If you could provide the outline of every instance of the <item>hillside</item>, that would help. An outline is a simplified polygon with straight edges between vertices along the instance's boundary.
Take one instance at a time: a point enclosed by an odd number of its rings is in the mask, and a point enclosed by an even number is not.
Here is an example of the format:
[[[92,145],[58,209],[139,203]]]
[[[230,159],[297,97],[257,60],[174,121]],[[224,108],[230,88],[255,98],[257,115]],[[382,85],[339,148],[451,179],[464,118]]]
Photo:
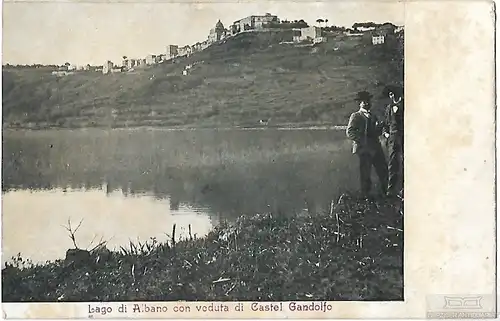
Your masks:
[[[81,72],[63,77],[52,76],[49,70],[35,69],[19,70],[3,68],[3,127],[69,127],[178,126],[202,127],[225,126],[258,126],[260,119],[270,119],[269,125],[296,125],[345,124],[350,113],[356,108],[352,100],[358,90],[369,90],[375,94],[375,107],[382,103],[379,96],[384,83],[403,83],[402,44],[386,44],[382,46],[373,46],[354,39],[340,39],[312,47],[301,47],[290,44],[279,44],[279,40],[273,34],[249,33],[240,35],[188,57],[130,72],[104,75],[96,72]],[[185,65],[196,63],[188,76],[181,75]]]

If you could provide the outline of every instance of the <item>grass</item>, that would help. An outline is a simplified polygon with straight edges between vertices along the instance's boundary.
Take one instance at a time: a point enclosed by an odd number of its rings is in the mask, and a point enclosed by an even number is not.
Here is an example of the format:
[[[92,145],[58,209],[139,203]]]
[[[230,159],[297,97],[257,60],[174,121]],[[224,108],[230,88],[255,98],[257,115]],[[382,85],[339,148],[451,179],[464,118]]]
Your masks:
[[[381,91],[383,84],[403,82],[402,50],[401,44],[388,44],[384,46],[374,46],[352,39],[340,39],[313,47],[298,47],[287,44],[278,44],[279,38],[261,33],[247,33],[238,36],[222,44],[213,46],[190,57],[138,70],[133,73],[105,75],[93,72],[80,72],[73,75],[59,78],[53,76],[47,71],[3,69],[3,127],[22,127],[33,128],[56,127],[74,128],[85,127],[127,127],[144,126],[185,127],[258,126],[260,119],[271,119],[268,126],[297,125],[345,124],[354,107],[353,98],[357,90],[369,90],[376,94]],[[189,76],[182,76],[183,67],[192,63],[197,63]],[[383,104],[377,94],[376,105]]]
[[[4,302],[111,301],[123,301],[216,300],[220,301],[247,300],[279,301],[288,300],[403,300],[403,234],[401,201],[371,200],[358,199],[344,194],[337,202],[332,202],[330,211],[314,215],[307,214],[291,217],[263,214],[241,217],[233,224],[223,223],[203,238],[176,239],[174,229],[171,242],[160,243],[154,239],[144,244],[132,244],[117,251],[109,251],[99,247],[80,260],[62,260],[37,264],[27,262],[19,256],[2,270],[2,297]]]

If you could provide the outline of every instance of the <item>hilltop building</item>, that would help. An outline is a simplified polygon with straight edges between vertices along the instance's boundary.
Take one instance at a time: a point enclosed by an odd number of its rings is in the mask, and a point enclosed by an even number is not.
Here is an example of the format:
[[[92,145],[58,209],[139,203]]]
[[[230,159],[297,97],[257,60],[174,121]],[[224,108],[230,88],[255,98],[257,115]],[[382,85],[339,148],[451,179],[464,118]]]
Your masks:
[[[188,45],[186,45],[186,46],[179,48],[178,52],[178,56],[187,56],[191,55],[192,51],[191,47]]]
[[[152,65],[157,63],[157,56],[155,55],[149,54],[151,55],[147,55],[145,61],[146,59],[146,65]]]
[[[294,28],[292,31],[292,38],[293,42],[301,42],[302,32],[303,31],[299,28]]]
[[[224,26],[220,20],[218,20],[218,21],[215,26],[215,27],[210,30],[208,38],[208,42],[211,44],[221,40],[226,37],[226,34],[227,32]]]
[[[158,55],[149,54],[145,59],[130,59],[125,56],[120,67],[116,67],[111,61],[106,61],[102,68],[96,69],[105,74],[122,71],[130,70],[136,67],[161,63],[177,57],[184,57],[189,56],[194,53],[202,51],[211,45],[220,41],[224,40],[228,37],[247,30],[268,31],[281,31],[281,42],[300,42],[305,41],[315,43],[325,42],[329,39],[348,37],[359,38],[366,43],[370,43],[374,45],[378,45],[390,42],[396,39],[402,39],[404,35],[404,26],[397,26],[391,23],[378,24],[370,23],[356,23],[352,28],[323,28],[316,26],[312,26],[306,27],[307,23],[303,20],[290,22],[285,20],[281,23],[278,16],[267,13],[264,15],[252,15],[236,21],[227,29],[226,29],[220,19],[210,31],[208,36],[205,41],[181,47],[177,45],[167,45],[165,53]],[[69,71],[76,70],[91,70],[90,66],[88,65],[78,69],[68,63],[59,70]]]
[[[344,35],[348,36],[349,37],[361,37],[365,35],[365,33],[359,32],[356,31],[351,29],[347,29],[344,33]]]
[[[373,35],[372,38],[372,43],[373,45],[377,45],[385,43],[385,36],[383,35]]]
[[[269,14],[271,13],[267,13],[263,16],[255,15],[249,16],[239,20],[235,21],[231,27],[231,33],[233,34],[247,30],[258,29],[262,29],[265,24],[273,22],[279,23],[279,18],[275,15]]]
[[[309,26],[311,27],[303,28],[299,28],[293,29],[293,42],[311,41],[314,43],[326,42],[328,40],[327,39],[324,35],[323,30],[319,27],[313,26]]]
[[[198,52],[203,50],[204,49],[202,43],[198,42],[196,43],[192,46],[193,53],[194,52]]]
[[[103,74],[107,74],[111,72],[113,68],[113,63],[109,60],[104,63],[103,68],[102,70]]]
[[[126,67],[127,69],[131,69],[137,66],[137,61],[139,60],[135,59],[129,59],[127,64]]]
[[[178,56],[178,52],[179,48],[177,45],[168,45],[166,49],[166,59],[168,60],[174,58]]]
[[[134,68],[140,65],[141,59],[127,58],[126,58],[122,60],[122,68],[125,70],[129,70]]]
[[[387,23],[378,27],[374,30],[369,32],[370,36],[371,42],[374,45],[380,45],[386,43],[386,42],[394,39],[396,35],[395,31],[397,30],[397,27],[389,23]]]
[[[229,31],[230,35],[234,35],[241,31],[240,29],[240,25],[235,23],[236,24],[232,24],[229,28]]]

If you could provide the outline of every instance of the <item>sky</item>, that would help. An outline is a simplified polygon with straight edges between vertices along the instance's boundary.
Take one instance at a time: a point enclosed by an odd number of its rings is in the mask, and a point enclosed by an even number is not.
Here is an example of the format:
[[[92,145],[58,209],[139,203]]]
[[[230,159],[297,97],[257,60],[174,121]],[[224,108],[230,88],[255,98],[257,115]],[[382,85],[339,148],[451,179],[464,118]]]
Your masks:
[[[236,20],[250,15],[275,14],[282,20],[296,20],[303,19],[311,25],[315,25],[318,18],[329,19],[328,25],[350,26],[354,23],[372,21],[378,23],[391,22],[397,25],[404,25],[404,3],[395,1],[331,1],[325,2],[299,1],[244,1],[224,0],[225,2],[192,1],[162,2],[145,1],[139,3],[128,0],[114,0],[103,2],[96,0],[73,2],[69,0],[59,0],[12,1],[6,0],[3,4],[2,49],[2,64],[63,64],[67,62],[78,65],[101,65],[108,59],[118,64],[124,55],[134,58],[143,58],[147,55],[165,53],[167,44],[190,45],[206,39],[210,30],[220,18],[226,28]]]

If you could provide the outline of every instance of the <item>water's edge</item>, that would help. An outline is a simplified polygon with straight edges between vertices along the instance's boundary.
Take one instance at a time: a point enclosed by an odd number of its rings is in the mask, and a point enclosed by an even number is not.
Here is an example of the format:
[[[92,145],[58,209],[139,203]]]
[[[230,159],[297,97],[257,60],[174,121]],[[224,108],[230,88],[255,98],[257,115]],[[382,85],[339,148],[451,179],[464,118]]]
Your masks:
[[[251,131],[258,130],[256,131],[269,130],[344,130],[348,127],[346,125],[314,126],[285,126],[279,125],[275,126],[269,125],[270,126],[252,127],[237,126],[221,127],[176,127],[154,126],[149,125],[147,126],[126,126],[106,127],[102,126],[88,127],[56,127],[49,126],[45,127],[41,126],[42,127],[17,126],[19,127],[4,126],[2,131],[72,131],[79,130],[83,131],[94,130],[141,130],[139,129],[147,130],[170,131],[201,131],[205,130],[222,131],[230,131],[234,130]]]

